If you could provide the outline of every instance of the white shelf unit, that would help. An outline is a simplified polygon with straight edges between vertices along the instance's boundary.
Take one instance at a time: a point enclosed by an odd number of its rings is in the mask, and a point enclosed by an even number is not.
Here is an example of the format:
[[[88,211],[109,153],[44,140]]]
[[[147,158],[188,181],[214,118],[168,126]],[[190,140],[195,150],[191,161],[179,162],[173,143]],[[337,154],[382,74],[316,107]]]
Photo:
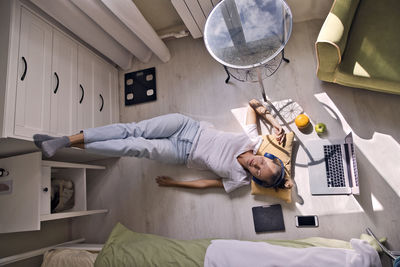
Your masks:
[[[102,170],[106,168],[102,166],[70,163],[50,161],[42,161],[41,208],[40,217],[40,221],[45,221],[87,215],[108,212],[104,209],[87,211],[87,206],[86,191],[87,193],[86,182],[86,169],[93,169]],[[51,209],[50,205],[51,199],[51,179],[54,178],[70,180],[74,183],[74,204],[73,208],[63,212],[51,213]]]
[[[0,216],[0,233],[18,232],[25,231],[40,230],[40,222],[45,221],[89,215],[109,212],[107,209],[91,210],[87,210],[86,185],[86,176],[87,170],[104,170],[105,166],[72,163],[51,161],[44,161],[40,152],[37,152],[18,156],[0,159],[0,167],[8,171],[9,175],[4,177],[0,177],[0,184],[7,185],[10,187],[9,192],[2,191],[0,195],[0,213],[8,216]],[[59,178],[72,180],[74,184],[74,207],[63,212],[51,213],[51,178]]]

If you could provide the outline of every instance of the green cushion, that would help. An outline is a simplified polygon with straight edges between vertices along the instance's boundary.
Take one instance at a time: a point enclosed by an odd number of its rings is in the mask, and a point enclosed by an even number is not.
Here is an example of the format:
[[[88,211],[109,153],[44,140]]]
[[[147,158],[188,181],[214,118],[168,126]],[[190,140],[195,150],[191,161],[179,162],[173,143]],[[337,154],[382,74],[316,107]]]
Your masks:
[[[342,55],[345,50],[349,32],[353,18],[359,4],[359,0],[339,0],[335,1],[320,31],[316,44],[316,50],[318,61],[318,65],[317,74],[320,79],[326,81],[334,81],[334,76],[337,66],[341,61]]]
[[[211,241],[208,239],[188,241],[170,239],[159,236],[148,234],[136,233],[131,231],[119,223],[114,228],[103,248],[97,257],[95,263],[95,267],[110,266],[119,266],[117,267],[130,266],[132,267],[137,266],[141,267],[150,266],[180,266],[184,267],[197,266],[203,266],[205,253]]]
[[[355,85],[363,85],[372,89],[375,87],[384,91],[392,91],[400,93],[400,1],[396,0],[382,0],[378,1],[372,0],[361,0],[350,29],[347,45],[343,55],[343,59],[338,70],[337,81],[347,83],[351,82]]]
[[[284,166],[285,176],[284,178],[288,180],[292,180],[291,174],[292,154],[294,135],[293,131],[286,134],[286,135],[284,144],[280,145],[276,140],[276,137],[272,135],[263,136],[263,141],[260,146],[258,152],[257,150],[257,155],[263,155],[267,152],[276,156],[283,162]],[[292,190],[290,189],[282,189],[266,188],[257,184],[251,179],[251,195],[265,195],[275,197],[283,200],[288,203],[292,202],[291,194]]]
[[[172,239],[150,234],[135,233],[118,223],[114,228],[103,248],[97,257],[95,263],[95,267],[107,267],[116,266],[120,267],[127,266],[138,266],[142,267],[151,266],[183,266],[187,267],[194,266],[204,266],[204,259],[207,248],[211,243],[211,239],[202,239],[185,241]],[[314,237],[310,238],[297,240],[278,240],[258,241],[261,242],[267,242],[274,245],[299,248],[312,247],[316,246],[325,247],[344,248],[351,249],[349,242],[339,240]]]
[[[318,36],[318,40],[328,40],[336,44],[340,49],[340,54],[344,54],[343,53],[345,49],[348,37],[348,33],[352,24],[353,19],[356,11],[359,4],[359,0],[347,0],[343,1],[335,1],[327,18],[324,23],[327,27],[327,31],[321,31],[320,35]]]
[[[321,80],[338,83],[343,85],[385,92],[400,94],[400,21],[399,11],[400,7],[400,0],[336,0],[322,28],[316,43],[316,50],[318,61],[317,75]]]

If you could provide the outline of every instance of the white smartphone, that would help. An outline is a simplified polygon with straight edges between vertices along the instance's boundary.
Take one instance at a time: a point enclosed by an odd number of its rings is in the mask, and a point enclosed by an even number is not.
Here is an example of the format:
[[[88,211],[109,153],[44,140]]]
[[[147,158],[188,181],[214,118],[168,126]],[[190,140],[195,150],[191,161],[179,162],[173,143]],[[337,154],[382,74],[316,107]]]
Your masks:
[[[312,215],[308,216],[295,216],[296,226],[297,227],[317,227],[319,226],[318,217],[315,215]]]

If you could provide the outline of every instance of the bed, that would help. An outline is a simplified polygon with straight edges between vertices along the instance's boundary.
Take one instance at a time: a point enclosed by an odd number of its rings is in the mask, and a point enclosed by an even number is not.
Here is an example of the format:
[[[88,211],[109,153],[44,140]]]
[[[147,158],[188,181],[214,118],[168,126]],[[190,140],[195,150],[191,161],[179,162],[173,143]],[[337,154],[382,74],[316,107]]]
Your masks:
[[[269,266],[267,261],[263,260],[263,253],[267,253],[272,251],[284,253],[289,259],[293,253],[285,253],[284,249],[301,249],[310,248],[324,250],[324,252],[319,251],[319,257],[328,251],[331,253],[334,251],[348,258],[344,253],[350,252],[353,253],[350,242],[339,240],[315,237],[297,240],[268,240],[255,242],[231,240],[200,239],[196,240],[180,240],[172,239],[150,234],[137,233],[130,230],[118,222],[112,231],[107,241],[104,245],[93,263],[95,267],[118,266],[180,266],[184,267],[195,266],[233,266],[235,262],[228,262],[232,257],[232,250],[237,255],[241,255],[240,259],[244,259],[247,261],[253,260],[249,266],[256,266],[254,261],[262,262],[259,266]],[[60,261],[57,257],[61,258],[61,254],[65,252],[66,258],[73,259],[75,255],[69,250],[64,250],[64,252],[51,252],[45,255],[42,267],[53,266],[63,266],[58,264]],[[367,259],[363,259],[365,264],[349,265],[347,266],[380,266],[379,257],[375,250],[371,248],[376,255],[379,263]],[[85,263],[81,258],[79,267],[93,259],[93,255],[82,255],[81,256],[85,256]],[[260,251],[261,255],[261,259],[257,260],[256,251],[260,248],[264,248],[268,246],[266,251]],[[235,258],[236,266],[246,266]],[[249,255],[242,254],[247,248],[250,248]],[[317,263],[315,259],[306,259],[306,263],[310,261]],[[282,266],[289,266],[287,259]],[[318,266],[324,266],[322,262],[318,262]],[[64,266],[72,266],[71,262]],[[269,260],[274,256],[268,255]],[[227,258],[220,258],[224,254]],[[297,258],[296,264],[300,261]],[[302,249],[300,253],[304,254]]]
[[[49,249],[45,251],[42,267],[55,266],[53,267],[74,266],[90,267],[123,266],[203,266],[207,267],[224,266],[326,266],[326,262],[320,262],[320,260],[343,258],[346,262],[342,265],[329,260],[329,266],[382,266],[377,252],[367,241],[355,239],[350,242],[339,240],[317,237],[295,240],[280,240],[246,241],[215,239],[177,240],[156,235],[133,232],[118,222],[114,228],[105,244],[66,244]],[[360,245],[370,252],[360,258],[356,247]]]

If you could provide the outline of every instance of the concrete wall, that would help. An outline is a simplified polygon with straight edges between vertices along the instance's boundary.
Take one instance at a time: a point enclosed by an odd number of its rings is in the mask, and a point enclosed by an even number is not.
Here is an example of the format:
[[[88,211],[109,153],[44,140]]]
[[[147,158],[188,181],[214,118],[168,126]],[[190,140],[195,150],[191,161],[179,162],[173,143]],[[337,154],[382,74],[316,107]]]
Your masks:
[[[170,0],[133,0],[133,1],[142,14],[153,28],[157,32],[161,32],[168,31],[168,29],[173,29],[180,25],[183,25],[183,22],[173,6]]]

